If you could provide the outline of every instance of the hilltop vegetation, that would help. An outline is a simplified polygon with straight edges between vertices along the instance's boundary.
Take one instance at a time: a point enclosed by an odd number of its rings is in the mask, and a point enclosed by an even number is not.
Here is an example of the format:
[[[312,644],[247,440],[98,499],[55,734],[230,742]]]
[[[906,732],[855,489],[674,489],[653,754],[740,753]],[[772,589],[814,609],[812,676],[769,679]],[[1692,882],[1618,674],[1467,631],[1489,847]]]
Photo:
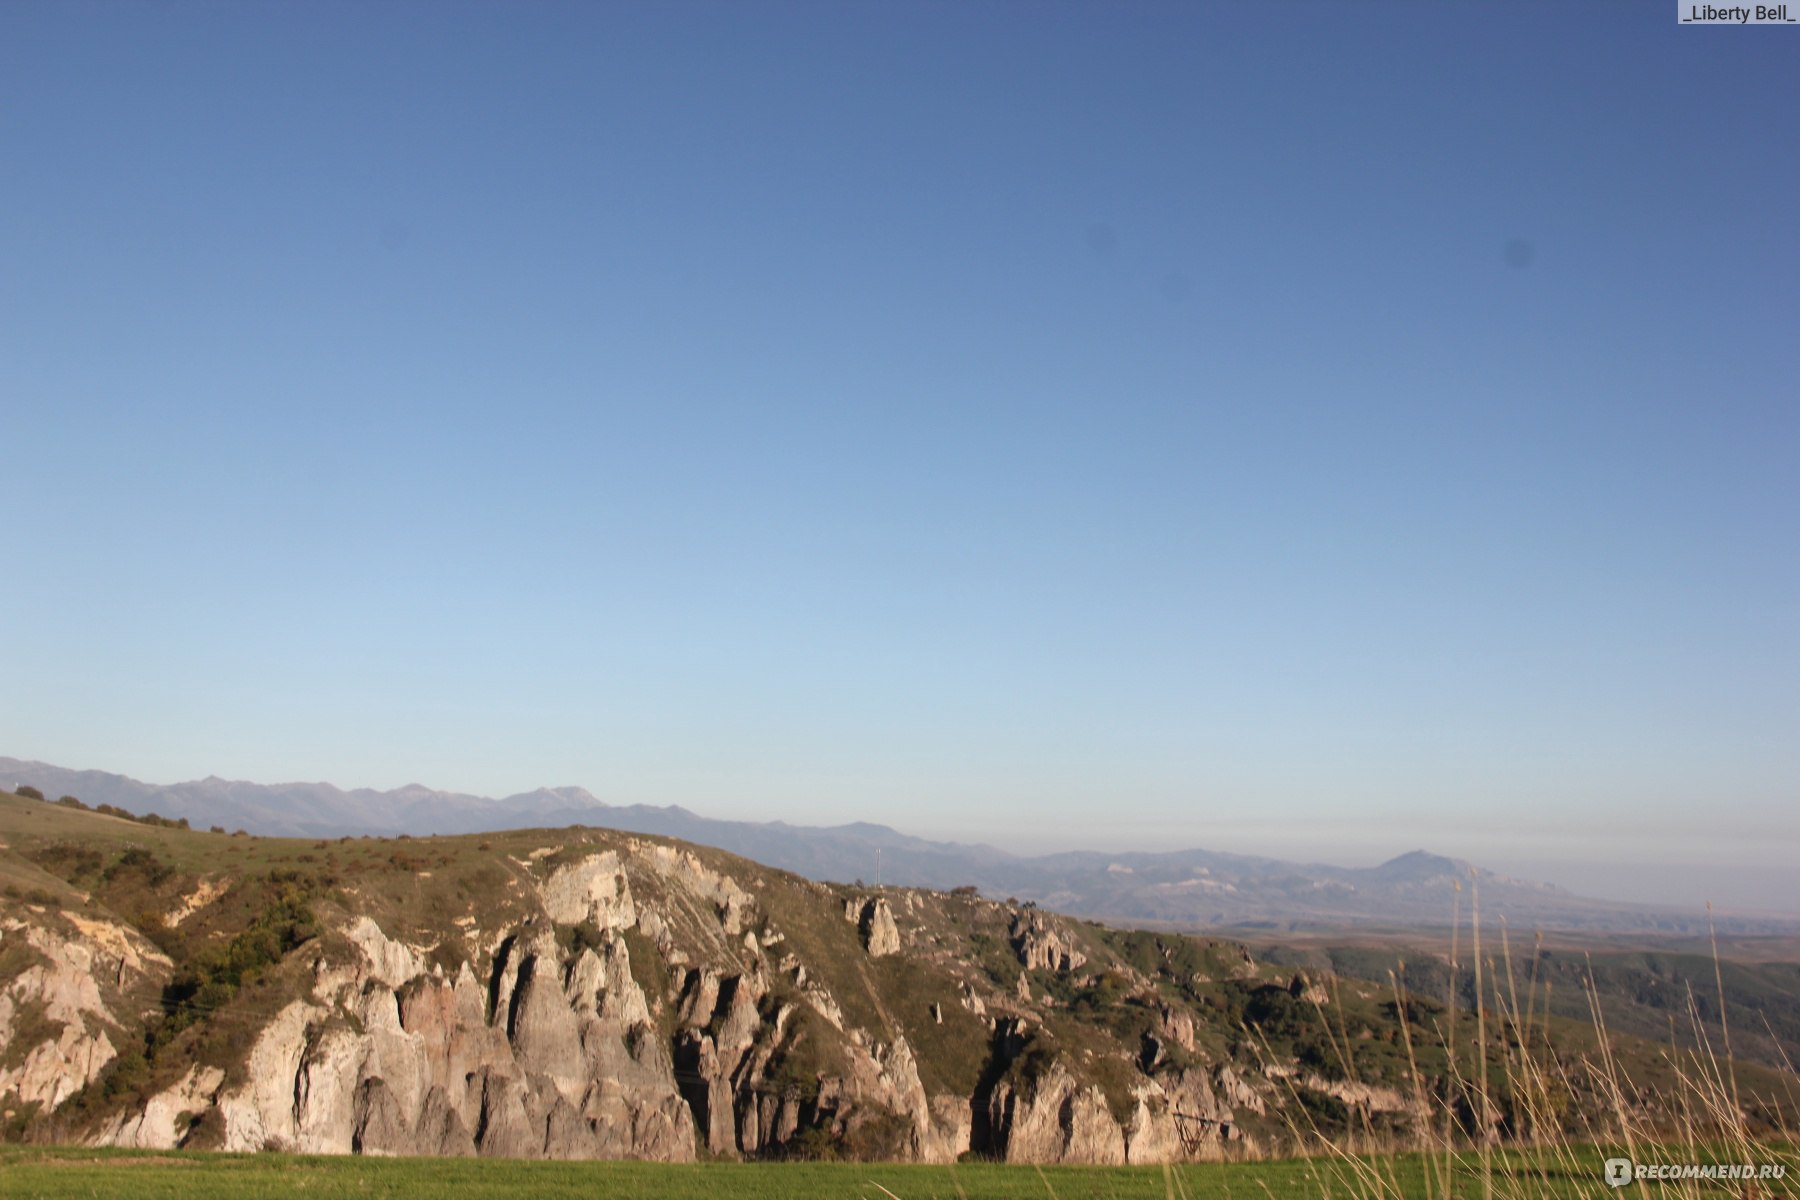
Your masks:
[[[263,839],[0,795],[0,990],[0,1100],[10,1138],[126,1145],[685,1160],[703,1156],[1124,1163],[1236,1158],[1334,1138],[1403,1145],[1442,1115],[1471,1138],[1488,1122],[1501,1139],[1588,1131],[1617,1098],[1586,1069],[1602,1052],[1594,1027],[1537,1009],[1476,1028],[1461,979],[1456,1004],[1413,962],[1404,993],[1383,980],[1265,961],[1235,942],[1105,927],[970,893],[825,885],[700,847],[582,827],[435,838]],[[1614,1035],[1605,1050],[1635,1081],[1626,1103],[1647,1122],[1676,1118],[1676,1064],[1655,1043]],[[1787,1072],[1747,1065],[1738,1076],[1749,1121],[1770,1129],[1791,1123]],[[1523,1047],[1560,1066],[1554,1080],[1526,1095],[1506,1073]],[[1477,1106],[1469,1083],[1486,1051],[1487,1085]]]

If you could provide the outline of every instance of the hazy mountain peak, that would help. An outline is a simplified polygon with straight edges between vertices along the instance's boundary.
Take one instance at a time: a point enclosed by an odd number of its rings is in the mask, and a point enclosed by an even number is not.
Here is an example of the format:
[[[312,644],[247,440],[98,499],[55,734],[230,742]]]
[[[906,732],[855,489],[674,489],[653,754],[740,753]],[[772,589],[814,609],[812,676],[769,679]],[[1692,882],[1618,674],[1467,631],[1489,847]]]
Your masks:
[[[1454,885],[1471,878],[1472,864],[1420,848],[1370,868],[1349,868],[1195,849],[1107,854],[1081,850],[1031,857],[984,845],[926,840],[865,820],[830,827],[709,819],[680,806],[610,805],[577,785],[546,787],[500,799],[442,791],[415,784],[390,791],[344,791],[327,784],[262,785],[217,779],[163,787],[97,771],[76,771],[0,757],[0,782],[34,785],[51,797],[71,793],[90,805],[109,803],[133,812],[188,818],[197,829],[217,825],[282,836],[488,833],[523,827],[603,826],[630,833],[670,836],[723,849],[825,882],[880,877],[888,884],[946,889],[973,885],[993,898],[1010,896],[1069,913],[1121,923],[1151,922],[1190,929],[1270,926],[1443,925],[1450,920]],[[1479,876],[1483,911],[1547,929],[1705,930],[1705,915],[1587,899],[1541,884],[1524,883],[1482,871]],[[1793,921],[1746,915],[1733,926],[1740,931],[1792,932]]]
[[[1392,858],[1375,869],[1382,877],[1393,879],[1406,878],[1421,879],[1452,875],[1466,875],[1471,868],[1471,864],[1421,849],[1416,849]]]

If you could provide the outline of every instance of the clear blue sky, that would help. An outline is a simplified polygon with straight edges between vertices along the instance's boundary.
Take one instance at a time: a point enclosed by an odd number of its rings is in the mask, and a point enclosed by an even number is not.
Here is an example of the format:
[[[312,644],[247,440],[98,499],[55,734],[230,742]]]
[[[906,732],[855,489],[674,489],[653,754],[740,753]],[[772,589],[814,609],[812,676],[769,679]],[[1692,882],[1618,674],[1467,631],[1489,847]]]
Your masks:
[[[1420,845],[1615,893],[1800,907],[1800,117],[1800,35],[1790,28],[1683,28],[1663,4],[524,4],[13,3],[0,7],[0,425],[9,476],[0,515],[0,752],[167,782],[202,775],[505,792],[576,782],[615,802],[678,803],[724,818],[885,821],[908,831],[1033,848],[1198,846],[1366,863]]]

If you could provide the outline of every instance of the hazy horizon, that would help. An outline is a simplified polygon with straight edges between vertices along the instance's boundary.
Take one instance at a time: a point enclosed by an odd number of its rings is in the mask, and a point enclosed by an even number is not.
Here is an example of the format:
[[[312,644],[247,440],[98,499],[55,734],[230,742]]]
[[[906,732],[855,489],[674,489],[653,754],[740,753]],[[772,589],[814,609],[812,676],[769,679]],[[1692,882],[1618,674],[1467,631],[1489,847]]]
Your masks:
[[[1713,868],[1695,860],[1691,836],[1651,842],[1650,859],[1612,849],[1604,830],[1580,839],[1551,836],[1469,839],[1467,834],[1421,826],[1399,837],[1357,826],[1300,832],[1238,820],[1156,828],[1111,824],[1103,831],[1090,827],[1061,836],[1040,826],[1017,828],[971,822],[941,828],[915,826],[883,814],[860,812],[848,801],[841,812],[805,821],[782,814],[726,817],[707,808],[683,805],[702,818],[829,826],[863,822],[886,825],[901,834],[937,841],[991,845],[1008,853],[1026,856],[1085,850],[1113,853],[1152,853],[1192,849],[1346,867],[1374,867],[1417,849],[1467,861],[1487,872],[1533,882],[1550,883],[1588,897],[1699,911],[1710,901],[1718,911],[1800,913],[1788,857],[1778,845],[1761,860]],[[579,782],[544,783],[488,793],[420,778],[369,790],[388,792],[417,785],[441,793],[477,796],[500,802],[542,790],[581,789],[607,805],[624,807],[642,802],[625,797],[596,795]],[[322,779],[243,779],[213,775],[154,780],[113,768],[43,763],[70,770],[95,770],[163,788],[215,779],[268,786],[323,784],[350,793],[369,786]]]
[[[1787,29],[1690,27],[1656,6],[736,4],[94,4],[24,0],[1,11],[0,410],[15,481],[3,514],[9,583],[0,593],[1,729],[23,756],[139,775],[446,783],[483,795],[571,779],[602,797],[751,821],[863,819],[970,842],[1010,828],[1077,846],[1126,837],[1292,857],[1418,847],[1678,898],[1800,909],[1783,873],[1800,855],[1800,338],[1800,227],[1779,215],[1800,189],[1800,82]]]

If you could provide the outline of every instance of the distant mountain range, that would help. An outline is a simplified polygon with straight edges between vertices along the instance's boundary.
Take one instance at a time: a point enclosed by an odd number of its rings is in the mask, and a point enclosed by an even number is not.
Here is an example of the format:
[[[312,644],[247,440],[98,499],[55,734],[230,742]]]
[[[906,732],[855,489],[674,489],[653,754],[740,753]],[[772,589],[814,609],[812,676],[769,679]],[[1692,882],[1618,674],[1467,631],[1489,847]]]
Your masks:
[[[1119,853],[1074,852],[1022,857],[988,845],[931,841],[865,822],[825,827],[710,819],[678,806],[609,805],[580,787],[545,788],[497,799],[410,785],[389,791],[345,790],[323,783],[262,784],[213,778],[162,786],[96,770],[76,770],[0,756],[0,787],[33,786],[51,800],[71,794],[92,807],[102,804],[260,835],[321,838],[476,833],[524,827],[593,826],[674,837],[721,849],[818,880],[881,882],[942,889],[973,885],[989,896],[1033,901],[1046,908],[1107,921],[1198,929],[1277,932],[1334,927],[1447,926],[1453,909],[1455,883],[1470,880],[1471,864],[1419,850],[1370,868],[1350,868],[1199,850]],[[1513,927],[1598,932],[1696,933],[1705,931],[1705,915],[1583,897],[1551,885],[1511,879],[1482,871],[1479,878],[1483,912],[1506,916]],[[1739,934],[1800,932],[1800,917],[1722,915],[1718,927]]]

